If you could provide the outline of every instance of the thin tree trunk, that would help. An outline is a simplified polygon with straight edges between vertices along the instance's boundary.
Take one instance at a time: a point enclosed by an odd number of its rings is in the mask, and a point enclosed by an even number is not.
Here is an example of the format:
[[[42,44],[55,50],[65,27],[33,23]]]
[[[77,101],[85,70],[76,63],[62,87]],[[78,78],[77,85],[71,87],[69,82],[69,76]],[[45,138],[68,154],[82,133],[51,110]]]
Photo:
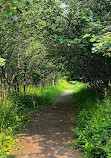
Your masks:
[[[52,86],[56,85],[55,84],[55,75],[54,73],[52,80]]]
[[[54,86],[54,78],[52,81],[52,86]]]
[[[16,77],[16,89],[18,94],[20,94],[19,87],[18,77]],[[20,61],[20,56],[18,51],[18,61],[17,70],[17,74],[19,74]]]
[[[5,69],[3,65],[2,68],[2,99],[5,99]]]
[[[9,84],[8,93],[10,92],[11,86],[16,76],[16,74],[13,74],[12,78]]]
[[[18,94],[20,94],[19,85],[18,80],[17,82],[17,90]]]
[[[24,95],[26,95],[26,61],[24,64]]]
[[[18,59],[17,72],[14,73],[12,77],[10,84],[9,82],[8,92],[9,94],[11,86],[15,79],[15,86],[14,84],[15,94],[17,91],[19,95],[20,91],[19,90],[19,85],[17,77],[16,77],[19,72],[20,62],[20,56],[18,51]]]
[[[14,85],[15,89],[15,93],[18,93],[18,95],[20,91],[19,90],[19,84],[17,78],[17,76],[15,76],[15,81],[14,79],[15,83],[15,87]]]

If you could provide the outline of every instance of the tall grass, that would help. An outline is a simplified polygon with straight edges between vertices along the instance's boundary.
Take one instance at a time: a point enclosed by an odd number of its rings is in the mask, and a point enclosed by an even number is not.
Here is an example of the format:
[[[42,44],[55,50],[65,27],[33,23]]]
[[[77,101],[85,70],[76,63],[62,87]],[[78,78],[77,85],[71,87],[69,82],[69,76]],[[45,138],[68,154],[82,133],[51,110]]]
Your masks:
[[[77,113],[78,114],[76,124],[77,126],[73,128],[72,129],[76,135],[77,138],[72,142],[72,145],[76,148],[78,148],[85,152],[85,157],[92,158],[111,158],[111,97],[104,96],[100,94],[97,92],[93,92],[91,89],[84,85],[80,83],[77,83],[75,86],[74,92],[73,99],[78,108]]]
[[[12,91],[6,100],[1,102],[0,105],[0,158],[12,157],[10,155],[9,157],[10,149],[15,146],[14,145],[17,140],[15,136],[15,132],[16,133],[24,128],[30,119],[32,115],[40,110],[45,106],[47,105],[55,98],[68,88],[71,88],[71,85],[64,80],[59,80],[56,84],[56,85],[52,87],[53,86],[46,85],[43,90],[39,87],[35,86],[28,86],[26,89],[26,95],[24,95],[23,88],[24,87],[20,87],[20,93],[18,96],[17,94],[15,95]]]

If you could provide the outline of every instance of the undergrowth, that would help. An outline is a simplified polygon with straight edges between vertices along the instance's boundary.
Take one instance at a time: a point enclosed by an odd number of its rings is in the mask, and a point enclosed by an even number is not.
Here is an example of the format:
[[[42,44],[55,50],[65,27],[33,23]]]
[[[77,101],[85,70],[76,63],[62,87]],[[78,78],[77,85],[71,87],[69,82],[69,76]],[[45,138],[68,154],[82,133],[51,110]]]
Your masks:
[[[43,90],[39,87],[35,86],[28,86],[26,89],[26,95],[24,95],[23,88],[24,87],[20,87],[20,93],[19,95],[12,92],[10,94],[6,100],[1,102],[0,105],[0,158],[11,158],[14,156],[10,155],[10,149],[14,148],[15,147],[16,149],[15,142],[19,140],[15,137],[15,135],[17,132],[22,130],[30,120],[34,113],[39,111],[40,110],[49,103],[55,98],[63,92],[68,88],[71,88],[71,85],[64,80],[59,80],[56,84],[55,86],[46,85]]]
[[[77,113],[78,117],[77,115],[76,127],[72,128],[72,130],[76,135],[77,138],[73,141],[72,141],[71,145],[72,145],[76,148],[78,148],[85,152],[85,157],[92,158],[111,158],[111,96],[107,96],[107,95],[104,96],[97,92],[94,92],[89,88],[85,85],[80,83],[75,84],[73,99],[78,108]]]

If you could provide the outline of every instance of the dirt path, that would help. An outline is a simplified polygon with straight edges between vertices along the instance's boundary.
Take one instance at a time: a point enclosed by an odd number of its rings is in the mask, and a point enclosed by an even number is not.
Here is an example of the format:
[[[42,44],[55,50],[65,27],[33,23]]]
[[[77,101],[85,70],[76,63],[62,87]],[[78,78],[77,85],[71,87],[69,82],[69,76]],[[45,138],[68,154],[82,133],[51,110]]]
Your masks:
[[[72,92],[68,91],[64,93],[59,97],[59,98],[54,101],[52,105],[47,107],[38,114],[36,114],[33,120],[27,127],[28,128],[24,130],[22,135],[21,136],[21,140],[19,144],[20,145],[24,146],[24,148],[20,150],[14,151],[13,154],[18,158],[80,158],[78,151],[73,148],[74,147],[69,147],[68,145],[73,138],[74,137],[72,132],[70,131],[70,127],[74,126],[73,119],[73,113],[74,109],[73,104],[71,98],[71,93]]]

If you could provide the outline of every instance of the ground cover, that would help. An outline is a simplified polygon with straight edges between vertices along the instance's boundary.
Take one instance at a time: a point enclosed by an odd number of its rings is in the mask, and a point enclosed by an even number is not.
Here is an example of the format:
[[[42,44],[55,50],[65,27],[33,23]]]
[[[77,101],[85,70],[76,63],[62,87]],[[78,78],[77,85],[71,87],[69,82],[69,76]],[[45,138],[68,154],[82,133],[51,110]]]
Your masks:
[[[87,86],[83,84],[79,83],[75,84],[73,99],[77,107],[77,114],[76,127],[72,128],[72,130],[76,135],[76,140],[72,141],[72,145],[76,148],[78,148],[85,152],[85,157],[96,158],[110,158],[111,156],[111,96],[106,95],[106,92],[105,95],[100,94],[99,92],[93,91]]]

